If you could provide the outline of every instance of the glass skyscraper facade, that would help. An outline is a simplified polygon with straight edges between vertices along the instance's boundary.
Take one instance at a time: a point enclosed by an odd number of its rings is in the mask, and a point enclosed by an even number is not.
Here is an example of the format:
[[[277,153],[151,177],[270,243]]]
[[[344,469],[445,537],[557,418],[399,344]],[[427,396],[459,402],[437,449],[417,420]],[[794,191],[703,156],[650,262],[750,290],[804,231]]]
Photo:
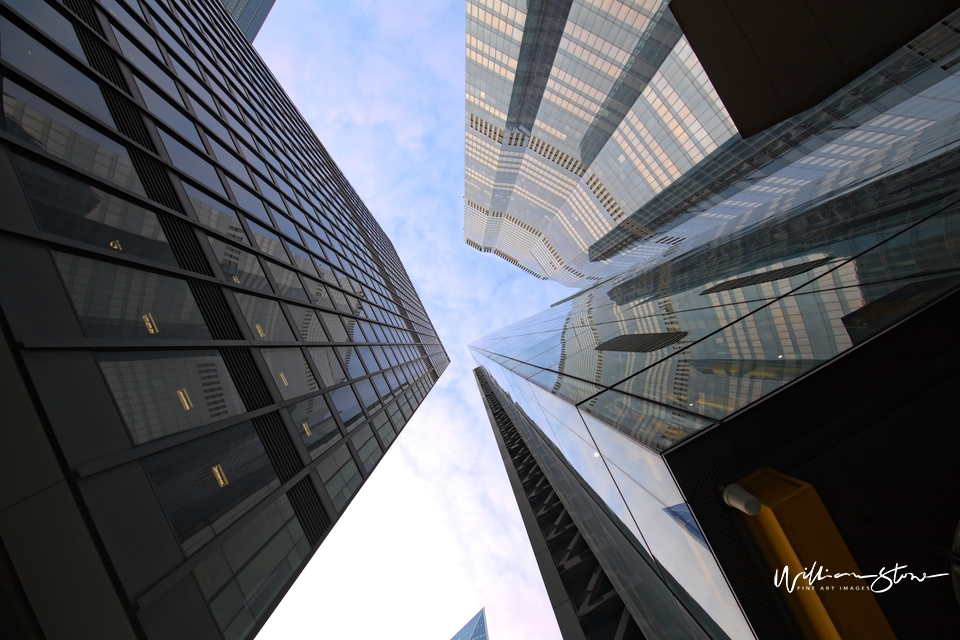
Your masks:
[[[485,609],[481,609],[451,640],[488,640],[486,629]]]
[[[448,365],[447,355],[390,241],[230,16],[216,0],[5,0],[0,3],[0,63],[4,116],[0,134],[0,188],[5,202],[0,227],[2,333],[0,364],[4,372],[0,515],[4,598],[0,636],[32,638],[252,638]]]
[[[474,249],[495,254],[534,275],[577,287],[590,286],[642,261],[653,260],[682,246],[693,247],[719,228],[751,223],[757,208],[789,198],[796,206],[815,195],[809,186],[852,164],[873,175],[902,160],[895,149],[940,118],[936,109],[918,111],[916,120],[900,115],[915,112],[915,105],[900,107],[950,76],[952,53],[942,46],[950,20],[931,30],[820,103],[747,139],[741,137],[666,2],[567,0],[536,2],[471,0],[467,10],[465,240]]]
[[[504,442],[506,467],[515,469],[532,513],[546,513],[548,490],[556,494],[645,637],[798,637],[808,621],[773,584],[773,569],[762,564],[772,545],[721,498],[721,490],[729,484],[754,482],[758,472],[817,488],[826,506],[817,512],[836,522],[834,550],[843,548],[867,574],[917,542],[911,531],[939,531],[936,544],[948,549],[958,519],[953,499],[942,518],[924,495],[949,484],[937,474],[937,449],[956,445],[949,429],[919,415],[920,397],[932,388],[956,388],[956,377],[937,370],[940,354],[919,345],[933,338],[920,325],[950,316],[960,278],[958,170],[960,166],[960,78],[954,65],[958,45],[955,13],[817,108],[745,141],[732,137],[698,166],[700,187],[683,208],[664,209],[689,241],[633,260],[636,264],[533,317],[490,334],[471,345],[491,418]],[[913,601],[905,593],[876,594],[876,603],[864,602],[865,617],[890,625],[865,637],[908,637],[931,620],[954,620],[956,604],[947,582]],[[903,486],[899,493],[885,493],[885,479],[857,480],[848,471],[871,457],[894,460],[912,472],[892,473]],[[886,416],[867,414],[885,402],[906,431],[931,429],[923,446],[906,452]],[[790,137],[795,144],[765,156],[762,173],[736,171],[733,159]],[[844,606],[823,602],[835,628],[844,629]],[[632,232],[614,230],[607,246],[630,246]],[[564,549],[550,548],[562,578]],[[909,392],[908,373],[926,381]],[[544,476],[550,479],[542,494],[532,490]],[[548,546],[552,529],[538,516]],[[886,387],[863,382],[884,374]],[[921,571],[949,571],[946,562]],[[921,553],[916,562],[941,562]]]

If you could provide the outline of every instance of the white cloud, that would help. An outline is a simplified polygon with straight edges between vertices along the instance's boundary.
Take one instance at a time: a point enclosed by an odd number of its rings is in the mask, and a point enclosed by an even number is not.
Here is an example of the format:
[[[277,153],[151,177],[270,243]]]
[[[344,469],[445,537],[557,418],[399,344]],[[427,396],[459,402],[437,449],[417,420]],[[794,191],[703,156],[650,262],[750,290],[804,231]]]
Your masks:
[[[465,345],[499,327],[531,315],[572,292],[554,283],[538,281],[500,259],[468,248],[463,241],[464,14],[462,5],[436,0],[362,0],[351,3],[315,3],[304,0],[283,0],[277,3],[255,45],[393,242],[453,362],[262,631],[260,638],[447,639],[485,605],[492,640],[549,640],[560,636],[471,371],[474,365]]]

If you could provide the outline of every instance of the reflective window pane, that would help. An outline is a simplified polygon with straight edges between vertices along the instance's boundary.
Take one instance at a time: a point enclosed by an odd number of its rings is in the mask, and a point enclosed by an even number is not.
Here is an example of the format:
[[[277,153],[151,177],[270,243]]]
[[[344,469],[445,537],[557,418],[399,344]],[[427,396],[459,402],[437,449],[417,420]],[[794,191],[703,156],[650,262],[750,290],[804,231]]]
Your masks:
[[[369,379],[364,379],[356,382],[355,386],[364,407],[370,412],[378,408],[380,404],[380,400],[373,387],[373,385]]]
[[[187,554],[191,554],[223,530],[280,485],[275,472],[254,427],[248,422],[146,457],[143,463],[179,540]]]
[[[370,425],[366,425],[355,433],[353,437],[353,442],[361,462],[366,472],[370,472],[382,456],[383,452],[373,433],[373,429]]]
[[[134,76],[140,92],[151,115],[168,125],[178,133],[183,136],[200,150],[205,150],[196,128],[191,119],[181,112],[168,100],[155,91],[146,83],[138,77]]]
[[[301,283],[296,273],[277,264],[267,261],[268,266],[278,286],[281,295],[303,302],[309,303],[310,300],[303,288]]]
[[[142,195],[146,193],[134,169],[127,150],[118,143],[8,80],[0,77],[3,86],[4,124],[6,132],[81,169]]]
[[[124,56],[149,78],[166,92],[168,96],[182,105],[182,101],[175,82],[169,74],[156,63],[137,45],[115,28],[114,32]]]
[[[390,445],[396,437],[396,433],[389,421],[386,412],[381,412],[371,421],[385,447],[389,447]]]
[[[135,445],[211,423],[246,411],[219,352],[215,350],[197,351],[159,351],[103,352],[96,356]]]
[[[155,213],[128,201],[93,187],[68,175],[18,156],[14,155],[14,163],[40,228],[47,232],[103,248],[109,248],[123,253],[174,266],[178,266]]]
[[[290,304],[288,307],[293,318],[294,325],[299,332],[303,341],[308,342],[328,342],[323,328],[314,310]]]
[[[241,208],[251,215],[262,221],[268,221],[269,219],[263,201],[251,191],[245,187],[228,177],[227,180],[229,185]]]
[[[56,263],[88,337],[104,338],[207,339],[211,336],[186,282],[183,280],[75,255],[53,252]]]
[[[238,292],[233,292],[256,340],[283,340],[294,341],[294,335],[290,328],[278,302],[264,298],[242,294]]]
[[[300,349],[296,348],[278,348],[276,349],[261,349],[261,353],[284,400],[301,396],[319,390],[319,387]]]
[[[259,291],[272,292],[269,282],[264,273],[256,256],[239,248],[208,235],[208,240],[212,247],[225,277],[236,283]]]
[[[290,260],[285,251],[282,242],[277,234],[254,222],[248,221],[249,226],[252,233],[257,244],[263,252],[290,265]]]
[[[340,512],[362,483],[362,479],[359,470],[345,443],[334,451],[335,452],[319,464],[317,469],[327,491],[336,509]]]
[[[3,41],[0,57],[29,77],[36,78],[45,85],[101,120],[114,127],[114,123],[97,83],[76,68],[4,18],[0,17],[0,35]]]
[[[160,136],[173,164],[180,170],[221,195],[226,195],[214,166],[193,150],[184,145],[162,130],[158,128]]]
[[[68,19],[44,2],[36,0],[6,0],[6,4],[13,8],[35,26],[45,33],[55,42],[62,47],[68,50],[82,60],[87,61],[74,28]]]
[[[316,458],[341,438],[341,432],[327,404],[322,395],[318,395],[289,407],[290,414],[307,449],[310,453],[311,457]]]
[[[334,349],[330,347],[310,347],[308,351],[318,370],[324,385],[328,387],[347,380]]]
[[[249,245],[248,240],[237,215],[230,206],[225,205],[199,190],[186,183],[182,183],[185,189],[201,224],[224,234],[236,241]]]
[[[261,513],[208,558],[198,565],[194,575],[220,629],[227,639],[240,640],[246,637],[291,579],[310,551],[310,545],[291,507],[288,498],[284,495]]]
[[[363,419],[364,415],[354,392],[350,386],[343,386],[331,392],[330,396],[335,408],[339,415],[344,425],[348,428]]]

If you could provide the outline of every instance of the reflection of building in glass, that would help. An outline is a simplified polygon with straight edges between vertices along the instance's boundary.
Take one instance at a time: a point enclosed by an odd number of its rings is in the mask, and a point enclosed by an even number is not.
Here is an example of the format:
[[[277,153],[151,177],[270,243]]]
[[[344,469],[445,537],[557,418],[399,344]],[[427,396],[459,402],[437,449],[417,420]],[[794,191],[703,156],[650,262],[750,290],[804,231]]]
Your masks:
[[[250,46],[216,0],[123,2],[3,0],[0,4],[0,72],[4,119],[0,129],[0,183],[5,205],[0,221],[0,293],[4,420],[0,421],[0,466],[11,475],[0,498],[0,589],[5,595],[0,634],[3,638],[248,638],[254,636],[445,369],[449,360],[390,241]]]
[[[467,4],[465,240],[474,249],[492,253],[541,278],[550,278],[570,286],[589,286],[630,266],[696,245],[704,235],[754,222],[767,207],[798,206],[841,184],[847,174],[859,179],[880,175],[907,161],[910,146],[951,115],[937,108],[939,96],[929,89],[951,77],[953,55],[949,47],[949,19],[923,34],[814,106],[744,139],[738,132],[666,2],[646,3],[563,0],[536,2],[474,0]]]
[[[224,7],[234,19],[247,40],[252,43],[277,0],[221,0]]]
[[[485,609],[481,609],[451,640],[488,640],[486,629]]]
[[[948,399],[960,390],[957,341],[948,336],[960,305],[960,177],[960,86],[955,67],[935,67],[940,79],[875,119],[883,127],[923,122],[908,134],[861,129],[854,142],[889,140],[889,147],[830,164],[816,163],[796,190],[738,195],[749,212],[701,232],[696,242],[638,263],[539,314],[472,343],[480,386],[546,583],[559,620],[569,637],[604,637],[596,629],[619,630],[608,637],[659,637],[817,637],[825,629],[857,630],[865,637],[912,636],[960,623],[948,583],[873,595],[862,583],[840,583],[858,596],[799,596],[773,586],[774,567],[801,571],[815,561],[862,574],[875,573],[903,554],[918,572],[942,573],[960,514],[960,499],[931,490],[960,481],[949,453],[959,445]],[[723,489],[738,483],[759,499],[760,515],[750,517],[725,503]],[[780,165],[783,172],[801,171],[796,165]]]

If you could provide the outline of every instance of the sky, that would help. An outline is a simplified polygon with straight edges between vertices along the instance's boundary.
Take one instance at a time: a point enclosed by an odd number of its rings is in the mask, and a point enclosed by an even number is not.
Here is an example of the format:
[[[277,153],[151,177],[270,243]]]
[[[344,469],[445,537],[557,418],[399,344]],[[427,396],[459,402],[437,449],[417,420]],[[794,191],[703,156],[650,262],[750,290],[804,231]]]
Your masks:
[[[495,330],[534,314],[574,292],[554,282],[540,281],[495,256],[470,249],[463,241],[465,5],[447,0],[354,0],[350,1],[278,0],[254,45],[394,244],[452,362],[261,631],[257,640],[300,639],[351,640],[382,639],[449,640],[480,608],[485,606],[490,640],[558,640],[560,635],[471,370],[476,366],[465,345]]]

